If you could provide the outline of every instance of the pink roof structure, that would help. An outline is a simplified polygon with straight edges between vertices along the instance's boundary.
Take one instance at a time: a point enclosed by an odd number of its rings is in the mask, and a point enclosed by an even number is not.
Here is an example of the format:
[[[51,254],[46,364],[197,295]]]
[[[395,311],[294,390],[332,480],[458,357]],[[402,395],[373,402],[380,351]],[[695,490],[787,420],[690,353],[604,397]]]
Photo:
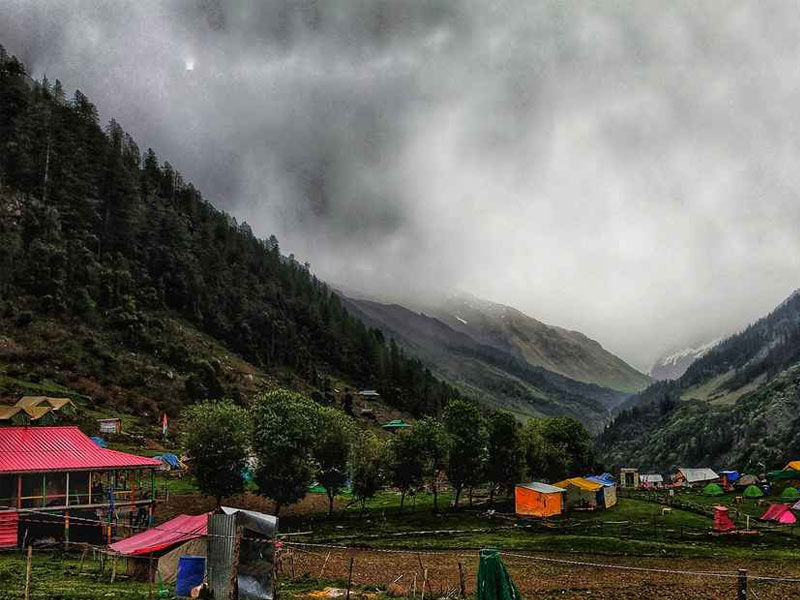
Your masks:
[[[188,515],[182,514],[167,522],[139,533],[110,545],[110,549],[121,554],[129,556],[145,555],[168,549],[189,540],[205,536],[207,532],[207,525],[208,513],[197,515]]]
[[[61,426],[45,427],[34,426],[30,427],[0,427],[0,474],[58,471],[120,469],[159,467],[161,463],[157,460],[99,447],[75,426]]]

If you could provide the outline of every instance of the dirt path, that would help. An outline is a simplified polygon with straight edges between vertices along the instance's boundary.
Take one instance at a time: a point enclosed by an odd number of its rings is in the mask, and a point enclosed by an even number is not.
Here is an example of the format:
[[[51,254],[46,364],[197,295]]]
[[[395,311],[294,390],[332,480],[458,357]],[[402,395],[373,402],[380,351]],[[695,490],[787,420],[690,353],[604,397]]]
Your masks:
[[[749,579],[749,598],[756,600],[796,597],[800,592],[800,565],[795,561],[736,561],[728,559],[666,559],[554,555],[544,556],[520,552],[521,555],[552,559],[565,562],[547,562],[520,556],[507,555],[503,558],[515,582],[524,598],[566,599],[579,598],[622,599],[703,599],[728,600],[737,598],[737,570],[744,567],[751,575],[798,578],[797,582],[780,582]],[[426,569],[429,582],[425,597],[436,597],[450,590],[459,590],[459,561],[464,569],[467,594],[474,592],[478,560],[475,552],[441,552],[426,554],[400,553],[370,550],[352,551],[311,547],[287,547],[282,550],[282,577],[291,577],[290,553],[294,553],[295,576],[347,578],[350,556],[354,557],[353,581],[355,585],[399,586],[398,592],[409,597],[421,593],[423,575]],[[609,568],[604,566],[572,564],[568,562],[579,562],[621,565],[630,569]],[[663,570],[658,572],[634,570],[641,568]],[[711,573],[724,574],[728,577],[715,576]]]

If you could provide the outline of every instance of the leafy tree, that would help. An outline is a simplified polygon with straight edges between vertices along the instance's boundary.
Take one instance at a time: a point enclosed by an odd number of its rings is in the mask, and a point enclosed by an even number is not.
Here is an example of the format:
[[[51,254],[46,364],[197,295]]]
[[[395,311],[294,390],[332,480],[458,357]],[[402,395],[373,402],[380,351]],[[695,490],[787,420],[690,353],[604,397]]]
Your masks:
[[[524,455],[520,429],[520,425],[514,416],[507,412],[497,411],[491,415],[488,425],[488,457],[486,471],[487,477],[490,483],[490,502],[493,503],[495,492],[500,491],[510,492],[515,484],[522,478],[524,469]]]
[[[543,477],[551,480],[558,480],[564,477],[578,475],[592,467],[592,459],[589,435],[578,420],[570,417],[553,417],[541,419],[530,419],[523,428],[523,436],[525,452],[525,460],[531,477]]]
[[[275,514],[278,515],[282,506],[296,502],[305,496],[316,472],[316,466],[313,454],[317,438],[321,432],[323,421],[318,405],[302,394],[281,389],[259,396],[253,405],[252,447],[257,463],[254,479],[261,494],[275,501]]]
[[[415,491],[422,485],[424,465],[418,441],[419,437],[406,430],[401,430],[394,434],[389,440],[387,448],[387,467],[391,484],[401,490],[400,511],[403,510],[405,497],[411,491]]]
[[[357,434],[351,448],[351,456],[349,464],[353,495],[360,502],[362,514],[365,508],[366,501],[373,497],[379,490],[383,480],[382,463],[386,449],[386,445],[383,440],[370,430],[364,429]]]
[[[246,467],[247,452],[249,437],[249,422],[247,412],[228,400],[215,402],[206,402],[193,405],[185,410],[183,428],[183,446],[188,456],[200,490],[204,494],[215,498],[218,507],[223,499],[242,491],[244,483],[243,473]]]
[[[464,399],[456,399],[449,403],[443,415],[443,424],[449,438],[449,455],[446,470],[448,478],[455,490],[454,506],[458,509],[460,496],[465,486],[471,487],[478,484],[482,481],[487,455],[488,438],[485,420],[475,403]]]
[[[412,437],[416,440],[416,444],[422,460],[424,478],[427,482],[433,494],[434,502],[433,507],[435,512],[439,512],[438,499],[438,480],[447,467],[450,448],[450,439],[442,423],[433,417],[425,417],[416,423],[412,429]]]
[[[314,448],[314,456],[318,465],[318,472],[317,479],[325,488],[329,503],[328,515],[332,515],[335,496],[342,490],[347,480],[347,468],[354,436],[354,429],[351,419],[339,410],[329,407],[320,407],[322,426],[317,436]]]

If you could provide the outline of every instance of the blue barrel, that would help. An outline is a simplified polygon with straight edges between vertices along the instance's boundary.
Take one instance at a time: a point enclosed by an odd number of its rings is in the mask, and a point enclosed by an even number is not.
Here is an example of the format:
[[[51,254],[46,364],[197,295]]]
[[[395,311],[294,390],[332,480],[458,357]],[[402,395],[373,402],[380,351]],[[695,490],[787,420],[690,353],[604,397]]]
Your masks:
[[[179,597],[186,597],[190,596],[191,589],[203,583],[206,557],[197,555],[183,555],[179,559],[176,582],[175,595]]]

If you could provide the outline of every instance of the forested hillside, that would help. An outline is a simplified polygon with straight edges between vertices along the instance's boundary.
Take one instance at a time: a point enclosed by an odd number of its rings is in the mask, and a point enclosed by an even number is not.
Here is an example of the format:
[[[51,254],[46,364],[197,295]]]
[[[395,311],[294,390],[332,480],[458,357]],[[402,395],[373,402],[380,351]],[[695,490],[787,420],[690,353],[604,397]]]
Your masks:
[[[259,240],[247,226],[215,208],[167,162],[161,162],[151,148],[143,152],[115,120],[101,128],[96,108],[79,90],[68,100],[59,81],[33,82],[20,62],[0,50],[0,373],[6,382],[30,377],[50,380],[89,392],[94,388],[139,390],[140,400],[154,409],[177,410],[184,401],[238,394],[252,383],[253,373],[240,373],[246,383],[238,386],[230,373],[251,364],[266,376],[298,381],[324,396],[336,382],[377,388],[388,403],[413,414],[437,413],[456,390],[438,380],[420,363],[348,313],[337,295],[311,273],[309,266],[281,254],[277,239]],[[170,382],[165,387],[153,384],[161,376]],[[167,397],[152,397],[160,389]]]
[[[650,468],[671,468],[678,464],[724,466],[755,469],[759,463],[770,465],[788,461],[800,452],[800,305],[800,295],[794,293],[771,312],[738,334],[723,341],[694,363],[679,380],[659,382],[628,401],[620,413],[599,439],[600,451],[606,461],[618,465],[625,463]]]

